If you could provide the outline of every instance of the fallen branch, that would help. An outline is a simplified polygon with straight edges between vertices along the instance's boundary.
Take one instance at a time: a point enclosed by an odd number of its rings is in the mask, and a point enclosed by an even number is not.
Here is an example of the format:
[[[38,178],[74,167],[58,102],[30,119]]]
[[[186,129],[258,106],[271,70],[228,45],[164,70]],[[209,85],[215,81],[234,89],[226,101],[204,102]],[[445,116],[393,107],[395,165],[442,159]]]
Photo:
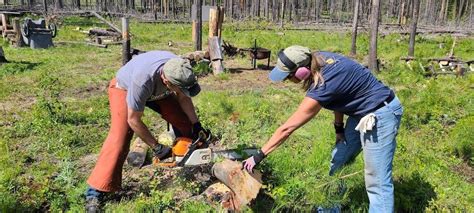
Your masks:
[[[100,44],[88,42],[84,42],[72,41],[58,41],[54,43],[59,44],[82,44],[86,45],[99,47],[102,48],[106,48],[109,46],[106,44]]]
[[[117,32],[121,34],[123,32],[120,29],[110,22],[108,21],[100,15],[97,13],[93,11],[89,12],[92,14],[102,21],[108,25]]]

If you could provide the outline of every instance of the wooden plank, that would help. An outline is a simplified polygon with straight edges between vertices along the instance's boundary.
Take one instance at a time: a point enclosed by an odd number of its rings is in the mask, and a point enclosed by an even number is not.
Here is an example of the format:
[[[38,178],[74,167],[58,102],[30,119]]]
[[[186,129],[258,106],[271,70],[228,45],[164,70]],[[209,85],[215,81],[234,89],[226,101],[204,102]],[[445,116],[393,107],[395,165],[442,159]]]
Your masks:
[[[58,41],[54,43],[57,44],[82,44],[92,46],[103,48],[107,48],[109,46],[105,44],[100,44],[88,42],[84,42],[72,41]]]
[[[256,198],[262,186],[261,182],[261,175],[257,170],[253,174],[249,174],[246,170],[242,170],[242,166],[241,162],[233,161],[226,159],[224,161],[220,162],[214,164],[212,168],[212,172],[214,176],[232,190],[235,196],[234,197],[233,202],[236,211],[239,211],[242,207],[246,205],[252,200]]]

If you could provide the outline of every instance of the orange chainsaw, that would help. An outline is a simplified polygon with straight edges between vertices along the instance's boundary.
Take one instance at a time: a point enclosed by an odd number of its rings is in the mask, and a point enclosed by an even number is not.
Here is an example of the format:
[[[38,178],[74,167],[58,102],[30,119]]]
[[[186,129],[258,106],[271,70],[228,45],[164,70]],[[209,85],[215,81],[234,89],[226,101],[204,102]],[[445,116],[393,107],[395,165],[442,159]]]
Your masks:
[[[212,135],[199,134],[199,136],[194,142],[191,138],[181,137],[176,138],[173,144],[172,149],[172,155],[169,159],[160,160],[157,158],[153,158],[153,165],[160,166],[169,167],[173,167],[180,166],[178,167],[189,166],[196,166],[210,163],[219,158],[226,158],[232,160],[242,160],[243,158],[257,153],[257,149],[229,150],[221,150],[215,151],[211,148],[209,146],[212,140]]]

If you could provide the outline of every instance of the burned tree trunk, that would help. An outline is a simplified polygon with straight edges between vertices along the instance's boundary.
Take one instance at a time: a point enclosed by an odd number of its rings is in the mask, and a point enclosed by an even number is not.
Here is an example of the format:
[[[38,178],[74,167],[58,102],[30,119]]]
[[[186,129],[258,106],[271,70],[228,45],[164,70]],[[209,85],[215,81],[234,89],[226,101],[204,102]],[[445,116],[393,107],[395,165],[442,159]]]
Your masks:
[[[194,40],[195,38],[195,51],[202,50],[202,0],[196,0],[196,22],[195,29],[196,27],[195,35]]]
[[[413,5],[413,11],[412,20],[410,31],[409,49],[408,56],[410,57],[414,57],[414,53],[415,41],[417,25],[419,13],[420,4],[420,0],[414,0]]]
[[[354,3],[354,13],[353,18],[352,35],[352,40],[351,51],[351,55],[355,56],[356,54],[356,48],[357,34],[358,22],[359,10],[359,6],[360,0],[355,0]]]
[[[281,7],[281,15],[280,24],[280,28],[283,28],[284,20],[286,0],[282,0]]]
[[[370,20],[371,29],[370,30],[370,38],[369,59],[369,67],[372,71],[377,72],[379,71],[377,55],[377,47],[378,31],[380,12],[380,0],[373,0],[372,3],[371,15]]]
[[[61,0],[56,0],[55,3],[55,9],[57,10],[61,10],[63,7],[63,1]]]
[[[318,22],[319,22],[321,11],[321,0],[315,0],[314,12],[315,14],[314,13],[315,17],[315,21]]]

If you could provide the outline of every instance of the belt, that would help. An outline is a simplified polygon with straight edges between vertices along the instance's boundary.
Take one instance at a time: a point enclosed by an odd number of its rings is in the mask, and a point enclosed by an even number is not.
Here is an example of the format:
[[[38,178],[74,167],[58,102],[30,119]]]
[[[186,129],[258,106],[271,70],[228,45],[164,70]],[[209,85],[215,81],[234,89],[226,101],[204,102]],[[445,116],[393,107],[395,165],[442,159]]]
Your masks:
[[[391,91],[388,97],[378,105],[375,107],[373,111],[375,111],[385,106],[386,106],[386,104],[390,103],[395,97],[395,95],[393,91]]]

